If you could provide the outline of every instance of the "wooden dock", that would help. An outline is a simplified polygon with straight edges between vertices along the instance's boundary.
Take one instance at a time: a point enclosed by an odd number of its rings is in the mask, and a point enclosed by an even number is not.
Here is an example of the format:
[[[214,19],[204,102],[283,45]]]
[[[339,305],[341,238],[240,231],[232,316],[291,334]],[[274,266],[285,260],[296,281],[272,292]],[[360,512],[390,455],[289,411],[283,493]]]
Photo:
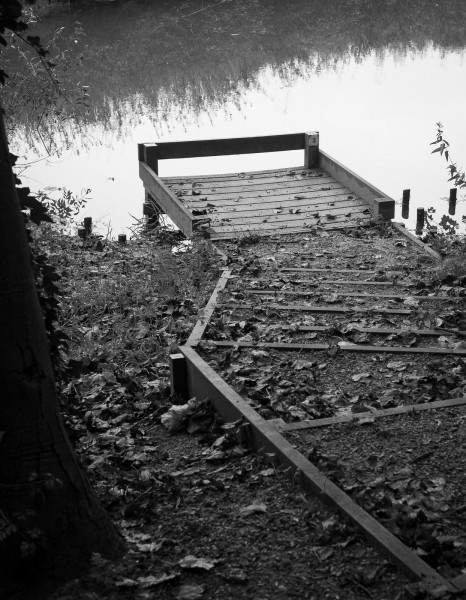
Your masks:
[[[393,219],[395,201],[328,155],[319,149],[319,133],[311,132],[258,137],[139,144],[139,172],[145,188],[144,214],[150,216],[165,212],[186,237],[190,237],[197,231],[212,239],[229,239],[251,234],[262,235],[308,232],[316,227],[334,229],[361,225],[373,218]],[[293,168],[213,175],[165,178],[158,175],[159,160],[286,151],[304,149],[303,165]]]

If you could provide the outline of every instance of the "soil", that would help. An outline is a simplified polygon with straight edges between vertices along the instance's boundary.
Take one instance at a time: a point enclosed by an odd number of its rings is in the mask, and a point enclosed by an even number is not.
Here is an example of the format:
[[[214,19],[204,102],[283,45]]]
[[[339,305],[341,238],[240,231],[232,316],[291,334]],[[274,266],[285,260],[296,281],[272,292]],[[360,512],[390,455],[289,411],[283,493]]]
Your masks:
[[[464,452],[466,448],[466,408],[459,407],[383,418],[376,422],[367,421],[362,425],[342,424],[285,435],[302,452],[363,507],[375,516],[389,529],[447,578],[463,572],[466,564],[466,526],[464,515],[466,509]]]
[[[130,469],[120,470],[119,485],[107,499],[106,504],[127,541],[129,550],[123,561],[116,565],[98,562],[89,576],[71,584],[53,598],[62,600],[74,598],[147,599],[198,598],[233,599],[239,597],[257,600],[296,598],[364,598],[391,599],[400,597],[408,580],[366,543],[357,530],[320,502],[293,486],[286,471],[273,467],[266,457],[260,457],[237,445],[230,458],[215,459],[211,446],[214,434],[190,435],[185,432],[170,434],[160,425],[155,425],[144,442],[154,448],[151,461],[142,461]],[[95,484],[99,487],[100,474],[94,470]]]

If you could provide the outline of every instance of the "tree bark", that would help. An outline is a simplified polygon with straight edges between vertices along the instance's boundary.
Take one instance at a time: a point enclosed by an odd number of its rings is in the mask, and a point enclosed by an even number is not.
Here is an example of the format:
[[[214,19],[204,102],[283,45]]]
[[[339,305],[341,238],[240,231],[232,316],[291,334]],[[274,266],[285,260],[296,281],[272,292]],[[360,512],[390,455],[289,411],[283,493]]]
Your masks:
[[[28,597],[27,589],[34,588],[31,598],[40,598],[39,589],[43,584],[48,589],[85,571],[91,554],[96,552],[111,560],[124,552],[123,541],[80,469],[66,434],[61,418],[43,318],[35,286],[29,247],[13,176],[2,112],[0,106],[0,597],[7,598],[4,591],[25,590],[19,597]]]

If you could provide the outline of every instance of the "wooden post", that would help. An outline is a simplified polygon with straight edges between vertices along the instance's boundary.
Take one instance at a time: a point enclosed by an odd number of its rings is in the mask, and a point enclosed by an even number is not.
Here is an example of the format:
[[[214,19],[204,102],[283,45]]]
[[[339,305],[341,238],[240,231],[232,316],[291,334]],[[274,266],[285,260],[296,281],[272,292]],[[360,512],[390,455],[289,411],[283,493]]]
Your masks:
[[[126,234],[119,234],[118,237],[118,243],[122,244],[122,245],[126,244],[127,238],[126,239]]]
[[[454,189],[450,189],[449,202],[449,210],[448,208],[449,215],[455,215],[456,210],[457,192],[457,188],[452,188]]]
[[[84,227],[79,227],[77,231],[78,237],[79,237],[84,239],[86,236],[86,231]]]
[[[304,148],[305,152],[304,161],[304,168],[308,169],[319,168],[319,132],[309,132],[304,134]]]
[[[169,356],[170,376],[171,394],[184,399],[188,399],[188,390],[187,373],[186,360],[183,354],[179,353],[177,354],[172,354]]]
[[[410,189],[405,189],[404,191],[403,189],[402,206],[402,218],[404,219],[408,219],[409,217],[410,192]]]
[[[160,214],[162,213],[153,197],[145,189],[145,200],[143,206],[143,215],[147,217],[147,224],[151,226],[157,226],[160,221]]]
[[[144,162],[158,175],[158,149],[157,144],[153,143],[146,143],[144,144],[138,144],[138,157],[139,161]]]
[[[83,220],[83,224],[85,231],[85,235],[87,236],[91,234],[92,232],[92,217],[85,217]]]
[[[416,232],[417,233],[422,233],[423,229],[424,229],[425,219],[425,209],[421,207],[417,209]]]
[[[372,210],[373,218],[376,219],[381,218],[385,221],[389,221],[394,218],[395,212],[395,201],[388,198],[383,197],[379,198],[374,198],[372,202],[373,207]]]

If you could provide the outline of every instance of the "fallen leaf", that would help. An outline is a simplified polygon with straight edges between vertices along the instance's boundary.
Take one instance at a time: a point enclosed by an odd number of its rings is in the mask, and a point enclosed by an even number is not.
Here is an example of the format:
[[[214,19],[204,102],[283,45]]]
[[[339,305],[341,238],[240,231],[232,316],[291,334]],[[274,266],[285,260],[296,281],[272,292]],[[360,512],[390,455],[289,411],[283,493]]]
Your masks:
[[[249,516],[253,514],[260,513],[264,513],[267,511],[266,504],[264,503],[254,503],[250,505],[241,509],[240,510],[240,515],[243,516]]]
[[[192,555],[188,555],[181,559],[178,563],[181,568],[186,569],[198,569],[211,570],[218,562],[218,560],[201,558],[198,558]]]
[[[371,374],[369,373],[360,373],[362,374],[357,374],[352,376],[352,380],[355,382],[359,382],[361,379],[365,379],[371,377]]]
[[[154,587],[164,582],[169,581],[178,577],[179,573],[173,573],[171,574],[163,574],[157,577],[153,576],[139,577],[137,581],[141,587],[146,588]]]

